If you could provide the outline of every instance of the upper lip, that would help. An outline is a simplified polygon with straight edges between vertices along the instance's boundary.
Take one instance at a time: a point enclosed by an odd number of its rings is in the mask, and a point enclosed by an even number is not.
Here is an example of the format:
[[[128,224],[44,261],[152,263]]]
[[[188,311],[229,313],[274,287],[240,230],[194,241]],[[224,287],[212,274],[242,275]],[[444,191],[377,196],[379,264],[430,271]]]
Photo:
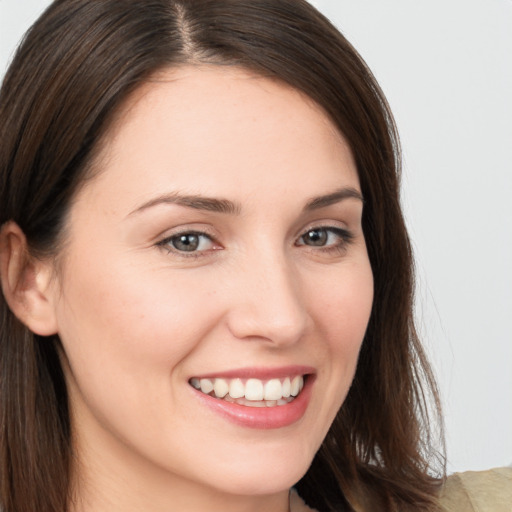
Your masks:
[[[266,380],[276,378],[283,378],[300,375],[306,375],[315,373],[315,369],[311,366],[299,365],[288,365],[290,366],[272,367],[247,367],[227,370],[192,376],[198,379],[208,379],[221,378],[228,379],[239,378],[246,379],[253,378],[262,380]]]

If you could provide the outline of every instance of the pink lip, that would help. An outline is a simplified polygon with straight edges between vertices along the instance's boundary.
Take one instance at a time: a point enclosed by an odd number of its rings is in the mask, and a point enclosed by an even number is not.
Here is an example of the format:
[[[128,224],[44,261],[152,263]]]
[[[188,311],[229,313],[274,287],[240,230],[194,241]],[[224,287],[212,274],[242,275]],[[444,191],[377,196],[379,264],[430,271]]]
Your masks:
[[[215,374],[216,377],[225,378],[232,378],[236,377],[245,378],[258,378],[263,380],[269,378],[278,378],[293,375],[303,375],[308,374],[304,387],[299,395],[292,401],[285,405],[261,408],[245,406],[230,402],[207,395],[191,387],[194,394],[204,405],[227,420],[244,427],[258,429],[275,429],[289,426],[298,421],[304,416],[310,401],[312,389],[316,375],[311,374],[311,368],[307,371],[303,371],[306,367],[300,367],[302,371],[297,371],[298,367],[294,367],[293,371],[289,366],[283,376],[282,369],[263,371],[254,369],[250,369],[245,372],[227,372],[220,374]]]
[[[223,378],[228,379],[239,378],[243,379],[256,378],[262,380],[268,380],[274,378],[279,378],[292,377],[298,375],[309,375],[315,373],[315,368],[308,366],[295,365],[291,366],[270,368],[243,368],[226,371],[221,371],[216,373],[202,374],[203,375],[193,376],[200,379],[205,378],[211,379],[216,378]]]

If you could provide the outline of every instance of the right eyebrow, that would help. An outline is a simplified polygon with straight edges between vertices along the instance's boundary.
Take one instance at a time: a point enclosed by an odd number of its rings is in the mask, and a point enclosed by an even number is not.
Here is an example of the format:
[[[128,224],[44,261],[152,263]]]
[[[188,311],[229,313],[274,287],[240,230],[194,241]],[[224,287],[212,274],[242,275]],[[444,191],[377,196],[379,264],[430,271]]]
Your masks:
[[[218,213],[236,215],[240,214],[241,208],[239,204],[226,199],[209,197],[198,195],[184,195],[177,193],[170,193],[159,196],[146,202],[139,206],[128,215],[136,214],[155,206],[163,204],[175,204],[189,208],[206,211]]]
[[[310,211],[320,209],[342,201],[350,198],[360,200],[364,205],[364,200],[362,194],[357,189],[350,187],[343,187],[331,193],[310,199],[304,208],[306,211]]]

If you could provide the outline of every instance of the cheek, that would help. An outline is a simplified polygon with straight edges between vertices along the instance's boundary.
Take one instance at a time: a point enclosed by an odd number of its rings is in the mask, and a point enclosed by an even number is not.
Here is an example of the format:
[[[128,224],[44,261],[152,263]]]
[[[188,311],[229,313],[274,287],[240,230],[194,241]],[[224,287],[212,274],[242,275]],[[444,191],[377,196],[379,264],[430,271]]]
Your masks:
[[[143,266],[123,265],[119,257],[115,267],[98,264],[95,269],[90,266],[83,271],[76,264],[66,280],[59,312],[60,332],[65,355],[63,362],[74,417],[82,432],[96,440],[105,429],[132,446],[147,446],[148,431],[155,441],[164,435],[162,429],[172,431],[179,426],[179,410],[183,405],[180,391],[185,374],[183,363],[208,333],[216,317],[207,293],[175,273],[171,279],[164,270],[147,270]],[[160,448],[156,446],[153,453],[156,458]],[[197,318],[197,311],[201,311],[201,322]]]
[[[75,264],[73,273],[69,272],[59,310],[59,332],[70,364],[76,377],[86,378],[101,384],[119,388],[126,384],[124,376],[132,377],[143,374],[148,385],[155,379],[169,373],[193,349],[215,320],[215,315],[206,294],[186,280],[174,275],[172,281],[164,272],[125,265],[118,259],[116,266],[98,265],[96,269],[90,266],[83,272]],[[201,322],[197,321],[197,310],[202,311]],[[134,387],[136,379],[130,378],[129,386]]]
[[[316,324],[321,330],[327,349],[324,354],[325,360],[321,367],[327,382],[327,395],[331,398],[324,404],[330,408],[329,415],[333,418],[346,396],[355,374],[359,353],[369,320],[373,301],[373,278],[370,263],[364,260],[360,264],[347,265],[339,279],[332,280],[316,297]]]
[[[366,330],[371,311],[373,300],[373,277],[369,261],[364,260],[356,264],[350,264],[345,267],[339,277],[330,280],[317,296],[318,324],[322,326],[331,350],[336,353],[357,354]]]

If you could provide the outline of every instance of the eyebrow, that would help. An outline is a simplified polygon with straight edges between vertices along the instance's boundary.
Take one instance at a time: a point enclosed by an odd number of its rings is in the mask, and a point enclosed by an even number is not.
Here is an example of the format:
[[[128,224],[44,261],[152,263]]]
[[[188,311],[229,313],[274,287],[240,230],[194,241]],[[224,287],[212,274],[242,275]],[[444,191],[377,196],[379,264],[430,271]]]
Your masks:
[[[159,196],[141,205],[131,212],[129,216],[159,205],[166,204],[175,204],[189,208],[199,210],[232,215],[239,215],[242,210],[241,204],[227,199],[215,198],[198,195],[182,195],[178,193],[172,193]],[[311,211],[327,207],[347,199],[356,199],[364,202],[362,194],[356,189],[349,187],[342,187],[332,193],[312,198],[308,200],[303,211]]]
[[[171,193],[157,197],[143,204],[130,213],[130,215],[143,211],[155,206],[163,204],[175,204],[189,208],[218,213],[236,215],[240,214],[241,210],[241,205],[232,201],[225,199],[212,198],[199,195],[182,195],[178,193]]]
[[[364,203],[364,200],[362,195],[359,191],[354,188],[350,187],[342,187],[332,193],[310,199],[306,204],[304,211],[310,211],[320,209],[337,203],[347,199],[356,199]]]

